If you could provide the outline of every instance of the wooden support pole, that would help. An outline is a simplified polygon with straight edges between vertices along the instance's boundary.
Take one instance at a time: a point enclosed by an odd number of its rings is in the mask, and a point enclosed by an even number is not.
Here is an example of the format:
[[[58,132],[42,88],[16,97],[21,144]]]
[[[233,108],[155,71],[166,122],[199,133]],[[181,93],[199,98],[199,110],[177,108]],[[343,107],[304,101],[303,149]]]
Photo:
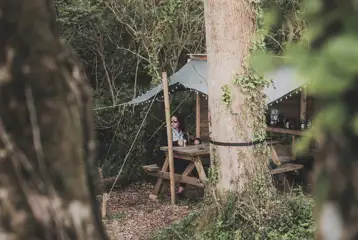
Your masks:
[[[301,91],[300,106],[300,120],[306,121],[306,116],[307,112],[306,114],[307,108],[307,92],[305,88]]]
[[[200,125],[201,115],[200,110],[201,112],[200,105],[200,96],[197,92],[196,97],[196,138],[200,138],[200,130],[201,126]]]
[[[102,195],[101,213],[101,215],[102,219],[106,217],[107,215],[107,193],[103,192]],[[100,168],[98,168],[98,171],[101,184],[103,181],[103,176],[102,169]]]
[[[296,142],[296,136],[294,135],[292,135],[292,142],[291,146],[292,156],[292,160],[296,160],[297,155],[296,152],[295,146]]]
[[[300,123],[301,125],[303,121],[305,125],[304,127],[306,128],[307,121],[306,123],[307,117],[307,93],[306,88],[303,88],[300,95]],[[295,138],[293,135],[292,140],[292,144],[293,155],[292,157],[294,161],[296,158],[295,142]]]
[[[173,147],[172,137],[170,109],[169,96],[169,90],[167,74],[168,73],[164,72],[162,74],[164,97],[165,110],[166,120],[167,131],[168,145],[168,155],[169,161],[170,179],[171,199],[172,204],[174,205],[175,203],[175,181],[174,168]]]

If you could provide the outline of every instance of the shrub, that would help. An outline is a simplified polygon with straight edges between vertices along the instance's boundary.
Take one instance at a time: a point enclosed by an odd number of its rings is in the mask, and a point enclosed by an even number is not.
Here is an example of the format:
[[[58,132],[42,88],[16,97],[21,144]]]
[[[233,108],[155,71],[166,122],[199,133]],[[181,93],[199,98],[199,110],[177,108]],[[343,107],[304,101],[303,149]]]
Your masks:
[[[163,239],[175,239],[222,240],[261,239],[274,240],[281,239],[285,240],[298,239],[313,239],[315,226],[313,219],[312,212],[314,202],[312,198],[304,195],[300,189],[290,194],[283,195],[273,190],[267,188],[262,184],[256,183],[248,188],[249,190],[239,195],[231,193],[229,193],[225,204],[213,204],[203,206],[201,210],[192,214],[188,217],[155,234],[152,238],[156,240]]]

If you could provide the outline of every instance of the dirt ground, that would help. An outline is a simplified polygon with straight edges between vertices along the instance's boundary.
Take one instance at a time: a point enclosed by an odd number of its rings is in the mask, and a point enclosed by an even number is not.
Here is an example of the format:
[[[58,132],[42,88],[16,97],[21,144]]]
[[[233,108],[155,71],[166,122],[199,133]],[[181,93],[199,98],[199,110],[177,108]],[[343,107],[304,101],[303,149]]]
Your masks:
[[[165,192],[158,201],[153,201],[148,198],[153,189],[153,183],[142,183],[140,184],[133,184],[127,187],[112,192],[109,198],[107,207],[108,217],[103,220],[108,235],[111,240],[149,240],[152,234],[176,221],[181,219],[193,211],[197,210],[199,207],[200,198],[203,193],[196,188],[192,189],[190,187],[186,190],[187,196],[191,199],[197,199],[195,201],[184,198],[177,202],[177,205],[170,205],[169,188],[164,191]],[[300,180],[295,177],[294,181]]]
[[[171,205],[169,198],[162,199],[158,201],[151,201],[148,197],[154,186],[148,182],[143,184],[136,184],[114,192],[112,192],[108,201],[108,218],[104,220],[104,224],[107,230],[107,233],[111,240],[142,240],[149,239],[152,234],[158,230],[167,226],[174,221],[181,219],[195,209],[195,205],[191,202],[187,201],[181,201],[175,206]]]

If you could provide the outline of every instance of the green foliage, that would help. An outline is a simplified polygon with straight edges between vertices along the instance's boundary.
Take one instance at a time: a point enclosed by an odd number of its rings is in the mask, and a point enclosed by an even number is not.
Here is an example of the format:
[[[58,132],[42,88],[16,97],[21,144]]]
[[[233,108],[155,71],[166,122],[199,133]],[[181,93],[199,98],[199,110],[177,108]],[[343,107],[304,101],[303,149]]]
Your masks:
[[[228,85],[224,85],[223,87],[222,85],[222,99],[224,103],[228,106],[231,104],[232,98],[232,93],[230,87]]]
[[[191,1],[187,0],[162,2],[138,0],[112,1],[68,1],[60,0],[56,2],[60,14],[59,22],[63,37],[73,48],[81,60],[84,66],[93,91],[93,102],[94,108],[110,106],[128,101],[148,89],[153,81],[163,69],[170,74],[186,63],[186,53],[202,52],[204,44],[204,26],[203,5],[201,1]],[[137,107],[111,108],[95,112],[96,126],[99,148],[98,165],[102,167],[105,176],[112,176],[117,174],[133,142],[150,104]],[[156,160],[162,158],[159,147],[163,141],[162,130],[158,131],[165,118],[161,103],[155,102],[138,136],[124,167],[122,175],[126,175],[131,180],[138,180],[145,176],[142,171],[141,165],[151,163],[161,163]],[[186,125],[190,128],[194,123],[194,108],[195,100],[191,97],[184,101],[182,107],[178,110],[186,117]],[[178,93],[171,104],[174,110],[187,94]]]
[[[351,189],[350,184],[357,161],[356,148],[353,143],[357,141],[357,132],[356,117],[358,112],[357,103],[358,70],[355,65],[358,55],[356,43],[358,39],[358,30],[355,25],[358,19],[356,1],[302,1],[306,8],[309,25],[307,35],[310,45],[306,47],[295,43],[287,49],[286,55],[290,57],[290,61],[298,70],[301,77],[311,82],[308,88],[309,93],[315,97],[319,103],[319,108],[315,109],[317,112],[312,126],[299,149],[307,148],[311,142],[318,140],[320,144],[320,151],[324,154],[322,159],[316,163],[317,169],[317,184],[315,193],[317,198],[317,211],[320,212],[323,203],[330,201],[338,207],[339,211],[352,212],[353,206],[346,203],[350,201],[350,196],[355,195],[354,190],[345,190]],[[354,234],[350,227],[353,222],[343,216],[344,225],[343,230],[345,235],[350,235],[355,238]],[[337,181],[345,183],[337,186]],[[342,192],[349,191],[351,194],[347,195]],[[325,231],[323,226],[320,233]]]
[[[225,205],[221,205],[216,211],[207,206],[199,213],[195,213],[181,222],[175,224],[164,230],[157,233],[153,239],[186,239],[209,240],[236,240],[240,239],[251,240],[262,239],[273,240],[282,239],[286,240],[307,239],[314,239],[315,224],[313,220],[312,211],[314,204],[312,199],[302,194],[300,190],[294,192],[290,195],[281,195],[273,191],[267,191],[267,183],[261,179],[251,184],[246,192],[239,196],[233,193],[228,195]],[[201,222],[208,223],[203,226],[199,227]]]
[[[254,134],[253,137],[253,141],[260,140],[264,140],[266,137],[266,123],[265,114],[267,107],[262,91],[263,88],[269,85],[270,81],[264,78],[258,74],[251,68],[249,68],[248,73],[244,75],[238,76],[234,79],[234,84],[238,85],[246,96],[245,101],[246,105],[248,108],[249,112],[255,120],[253,123],[253,130]]]
[[[214,187],[218,181],[220,176],[219,171],[219,160],[217,155],[216,148],[215,146],[212,146],[211,153],[211,165],[209,169],[208,173],[209,185],[210,183],[211,187]]]
[[[307,89],[309,94],[315,97],[322,103],[313,122],[313,127],[307,133],[306,137],[301,140],[298,146],[298,150],[301,151],[307,148],[311,142],[317,139],[323,139],[328,135],[335,135],[339,131],[345,129],[349,132],[356,132],[357,128],[355,122],[356,116],[347,104],[345,95],[353,89],[356,83],[357,75],[358,71],[355,65],[358,55],[358,49],[356,44],[358,32],[354,26],[357,19],[356,12],[351,1],[348,1],[341,5],[334,6],[329,10],[322,8],[322,1],[302,1],[300,8],[305,10],[305,20],[310,23],[303,35],[309,44],[309,46],[300,42],[288,44],[285,53],[286,63],[291,64],[297,68],[300,78],[304,79],[310,82]],[[337,29],[329,29],[333,25],[337,25]]]
[[[256,71],[251,65],[251,54],[248,58],[249,60],[246,66],[246,71],[242,74],[235,76],[234,80],[234,84],[240,87],[241,91],[246,95],[245,103],[248,108],[247,114],[251,115],[251,119],[255,119],[252,124],[253,130],[253,141],[260,140],[264,140],[266,137],[266,123],[265,114],[267,107],[262,90],[270,84],[270,80],[265,78]],[[263,27],[263,16],[262,1],[255,1],[252,2],[254,10],[256,11],[256,31],[255,36],[252,40],[252,44],[250,49],[250,53],[253,53],[257,51],[266,51],[265,36],[265,30]],[[264,152],[262,153],[267,153],[263,148]]]
[[[178,239],[182,240],[191,239],[194,234],[194,228],[193,224],[195,219],[200,215],[200,211],[196,212],[191,213],[178,222],[171,225],[155,233],[151,238],[153,240],[161,240],[174,239]]]
[[[156,83],[160,80],[161,71],[165,69],[169,75],[178,69],[181,64],[179,60],[185,60],[185,54],[190,53],[205,52],[204,45],[205,27],[204,23],[203,4],[201,0],[190,0],[151,1],[138,0],[130,1],[126,1],[113,1],[107,5],[115,16],[117,23],[124,27],[131,36],[131,40],[135,42],[138,47],[132,50],[145,57],[143,58],[148,62],[147,69],[153,78],[153,82]]]
[[[261,0],[262,13],[262,17],[263,21],[260,23],[265,30],[265,41],[267,49],[275,54],[280,55],[285,51],[286,47],[293,43],[299,42],[301,43],[306,41],[305,36],[307,29],[307,18],[305,12],[306,7],[302,8],[300,0]],[[318,1],[309,1],[314,4]]]

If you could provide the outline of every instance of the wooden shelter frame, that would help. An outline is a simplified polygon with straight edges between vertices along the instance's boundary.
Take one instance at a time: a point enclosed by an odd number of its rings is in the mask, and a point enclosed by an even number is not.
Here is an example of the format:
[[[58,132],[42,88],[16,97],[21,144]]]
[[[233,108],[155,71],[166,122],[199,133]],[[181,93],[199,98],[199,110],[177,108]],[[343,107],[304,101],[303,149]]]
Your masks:
[[[169,172],[167,171],[173,160],[173,155],[178,156],[178,152],[173,153],[173,148],[170,143],[171,139],[168,135],[168,147],[166,150],[166,159],[165,163],[162,167],[162,171],[158,166],[148,165],[143,167],[150,175],[157,176],[158,180],[154,190],[153,195],[157,195],[164,177],[170,179],[172,203],[175,204],[175,198],[174,187],[175,181],[180,181],[199,186],[204,186],[201,182],[187,176],[197,164],[194,162],[197,162],[196,156],[188,156],[193,158],[191,163],[182,175],[174,174],[174,167],[170,168]],[[203,117],[202,106],[207,103],[203,102],[199,93],[196,94],[195,113],[196,118],[195,123],[195,134],[197,138],[207,138],[209,141],[209,136],[203,136],[202,127],[209,128],[210,114],[209,107],[207,113],[207,125],[203,126],[204,125],[202,121]],[[270,143],[271,155],[272,160],[279,166],[277,169],[270,170],[272,174],[281,174],[285,175],[285,173],[302,169],[304,165],[298,164],[282,164],[278,155],[273,145],[279,143],[277,142],[273,141]],[[280,128],[269,126],[267,132],[286,134],[292,136],[292,160],[296,159],[296,155],[294,150],[294,146],[296,142],[296,136],[304,136],[304,131],[290,129]],[[303,87],[300,96],[300,121],[307,121],[307,92],[305,87]],[[168,87],[168,83],[163,82],[164,98],[166,106],[165,110],[167,114],[170,113]],[[207,54],[190,54],[187,61],[189,62],[194,59],[199,60],[207,60]],[[168,127],[170,127],[170,120],[167,116],[166,122]],[[207,177],[203,175],[198,179],[204,181]],[[197,169],[201,172],[202,168],[201,167]],[[206,134],[209,135],[209,130],[207,130]],[[286,181],[285,177],[282,178]]]

